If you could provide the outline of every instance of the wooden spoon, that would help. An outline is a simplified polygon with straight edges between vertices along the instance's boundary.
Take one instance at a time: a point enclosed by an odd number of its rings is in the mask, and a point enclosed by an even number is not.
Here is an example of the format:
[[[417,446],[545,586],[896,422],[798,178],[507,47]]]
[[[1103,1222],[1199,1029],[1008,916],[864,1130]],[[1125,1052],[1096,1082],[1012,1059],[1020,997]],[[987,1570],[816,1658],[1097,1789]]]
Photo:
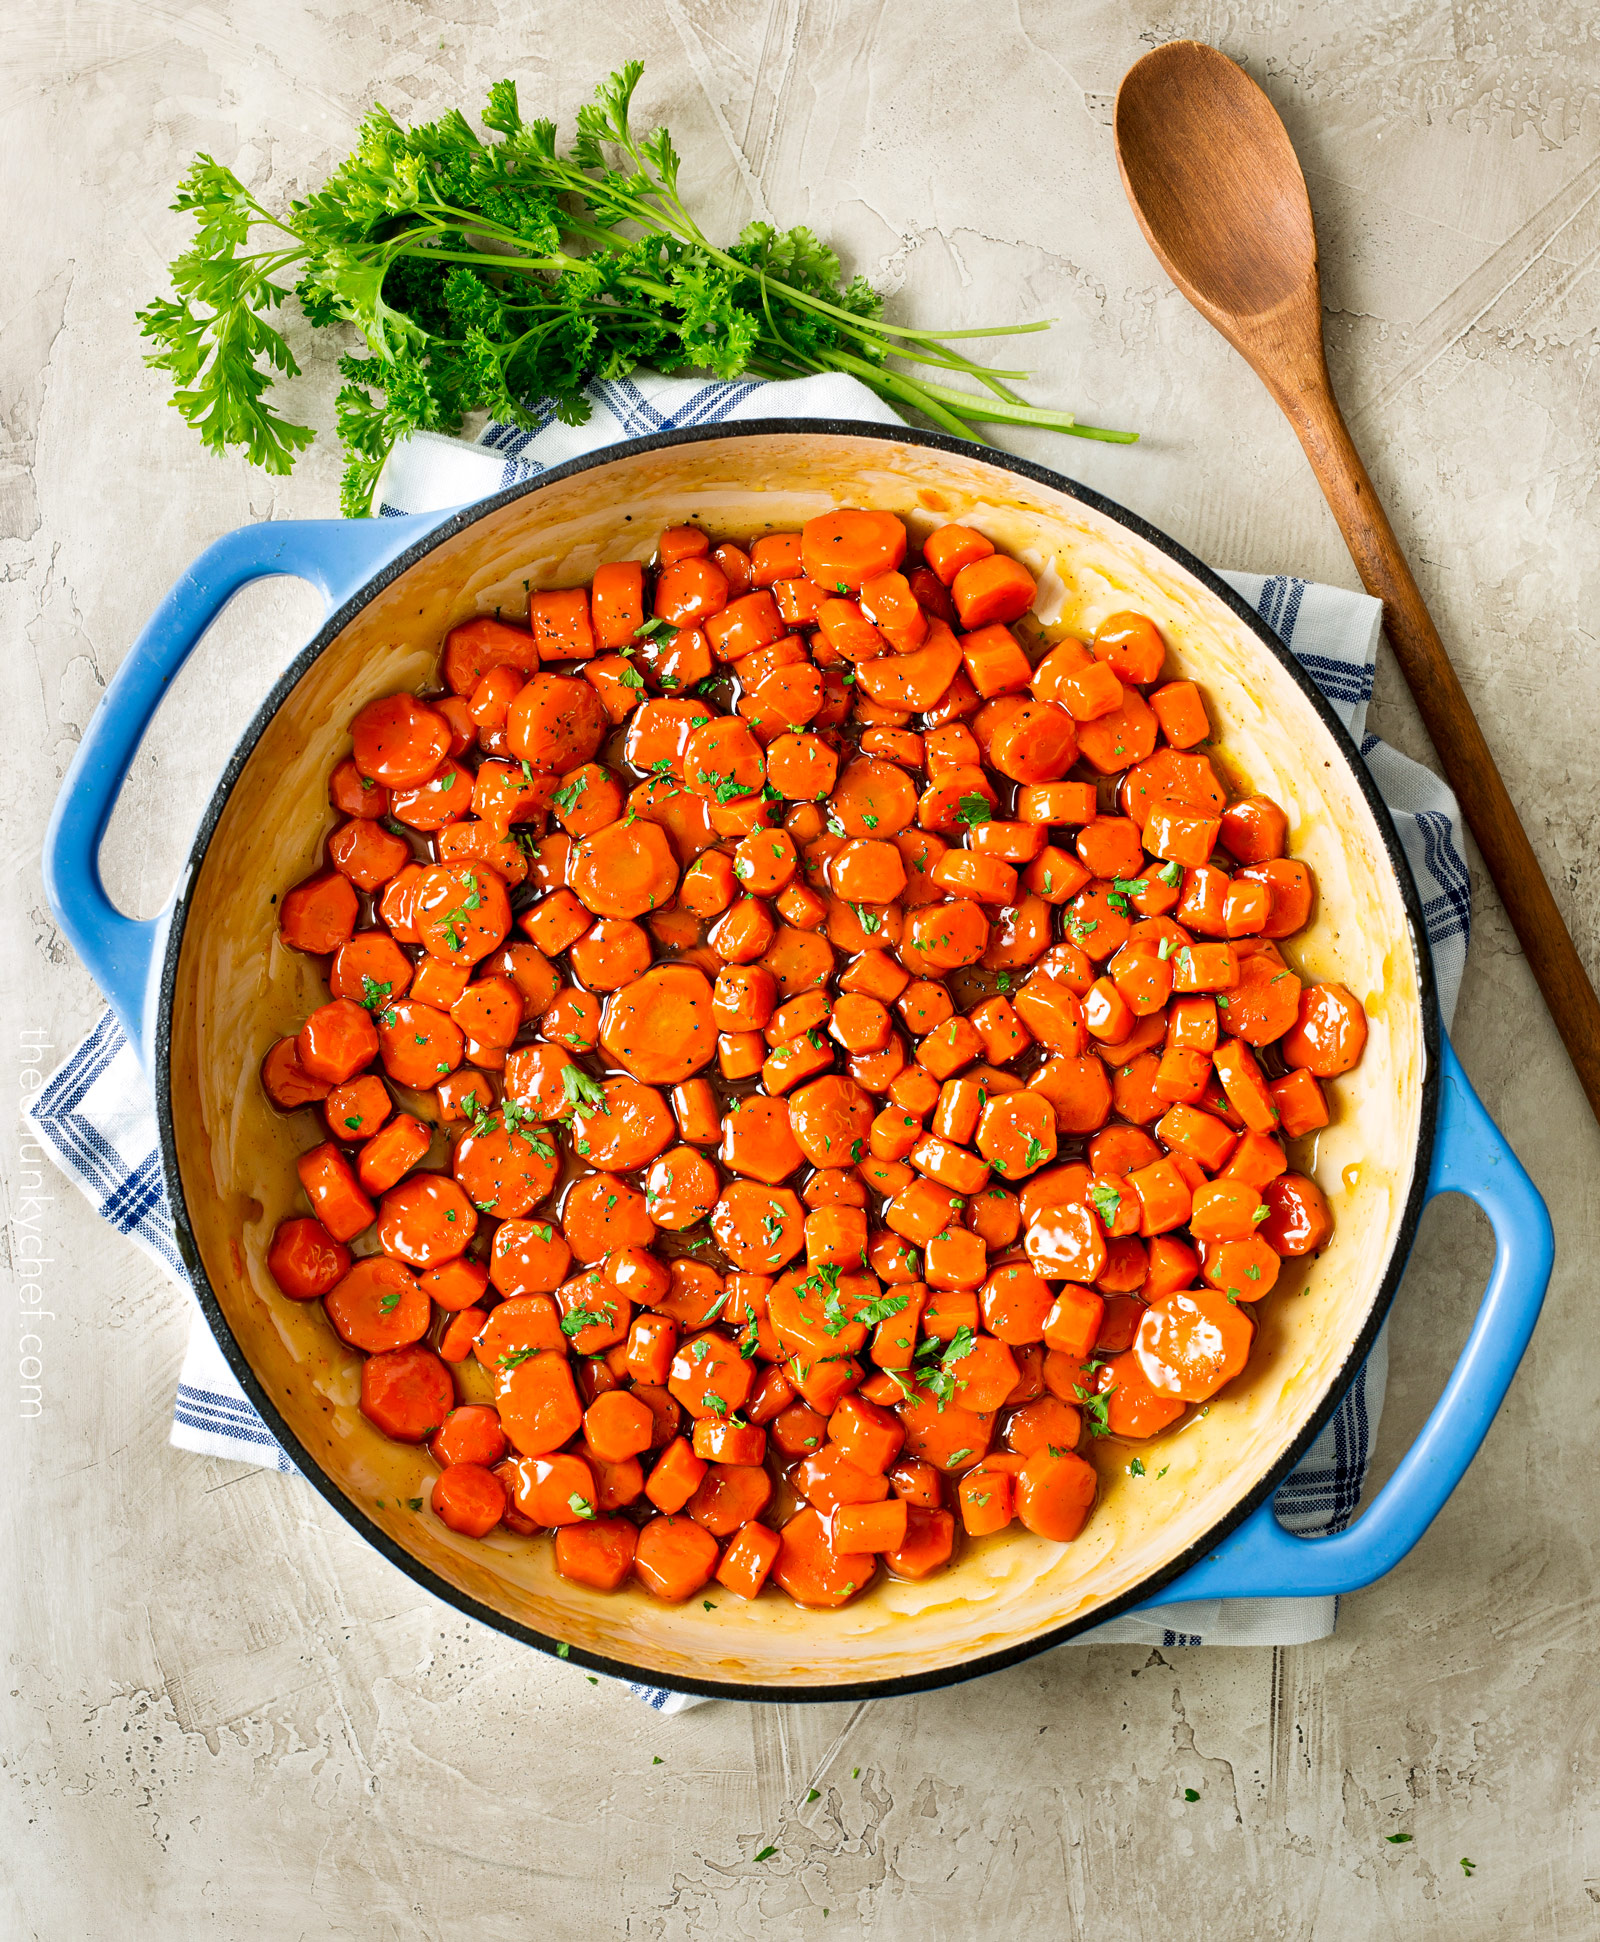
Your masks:
[[[1157,258],[1189,301],[1246,359],[1283,409],[1304,448],[1369,592],[1383,602],[1385,630],[1597,1118],[1600,1114],[1600,1005],[1436,629],[1340,413],[1325,361],[1315,235],[1306,184],[1287,132],[1266,95],[1222,51],[1195,41],[1176,41],[1144,55],[1124,76],[1116,101],[1115,132],[1120,173],[1132,208]]]

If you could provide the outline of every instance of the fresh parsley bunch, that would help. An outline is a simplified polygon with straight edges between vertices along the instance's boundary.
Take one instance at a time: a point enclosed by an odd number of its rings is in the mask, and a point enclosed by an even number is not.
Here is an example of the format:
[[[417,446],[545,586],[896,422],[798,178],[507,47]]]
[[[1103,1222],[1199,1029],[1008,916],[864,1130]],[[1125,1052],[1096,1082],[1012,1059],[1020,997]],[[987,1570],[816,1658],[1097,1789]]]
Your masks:
[[[637,137],[628,115],[643,65],[632,61],[579,112],[572,150],[561,154],[553,121],[523,122],[513,81],[490,88],[483,140],[459,111],[406,130],[380,105],[365,118],[357,147],[316,193],[275,215],[209,155],[197,156],[172,208],[196,216],[195,239],[170,267],[175,299],[159,298],[137,315],[157,347],[147,362],[173,374],[173,403],[214,451],[242,444],[253,462],[285,474],[315,434],[275,413],[267,396],[276,375],[300,370],[274,315],[291,293],[314,327],[356,326],[368,353],[341,357],[336,419],[347,462],[341,498],[347,515],[366,515],[384,461],[395,440],[417,429],[451,432],[474,410],[529,426],[531,403],[550,398],[564,423],[587,418],[586,382],[623,375],[639,364],[781,378],[844,370],[890,402],[970,439],[982,423],[1028,424],[1123,443],[1134,435],[1078,425],[1071,415],[1025,405],[1007,382],[1027,373],[986,367],[952,348],[950,340],[1001,331],[932,333],[884,323],[881,297],[859,276],[845,282],[837,256],[806,229],[753,223],[726,249],[707,240],[678,193],[679,158],[664,127]],[[967,376],[986,396],[888,366],[890,358]]]

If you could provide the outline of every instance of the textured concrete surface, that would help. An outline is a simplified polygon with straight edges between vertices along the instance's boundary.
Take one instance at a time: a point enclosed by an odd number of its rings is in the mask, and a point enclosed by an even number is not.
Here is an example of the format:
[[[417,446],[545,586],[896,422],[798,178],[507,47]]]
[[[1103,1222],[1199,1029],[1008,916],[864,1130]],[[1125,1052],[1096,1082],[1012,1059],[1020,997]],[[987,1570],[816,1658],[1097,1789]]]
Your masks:
[[[1457,1039],[1468,1070],[1550,1199],[1562,1252],[1541,1332],[1479,1460],[1427,1539],[1388,1580],[1347,1601],[1335,1641],[1282,1652],[1072,1650],[972,1688],[850,1709],[705,1708],[673,1722],[452,1617],[376,1558],[294,1481],[172,1453],[165,1436],[188,1315],[177,1293],[65,1191],[47,1206],[51,1298],[37,1419],[20,1415],[16,1305],[0,1370],[4,1454],[0,1930],[10,1937],[512,1937],[971,1936],[1568,1937],[1600,1931],[1599,1727],[1589,1623],[1596,1543],[1592,1264],[1600,1238],[1599,1139],[1492,893],[1482,883]],[[271,198],[302,191],[340,154],[374,93],[403,116],[479,100],[488,80],[514,72],[525,103],[568,118],[595,78],[632,53],[648,58],[644,101],[671,117],[700,210],[810,222],[925,324],[1057,316],[1031,344],[1039,396],[1147,434],[1135,452],[1018,439],[1226,564],[1355,582],[1293,440],[1242,368],[1159,277],[1119,193],[1108,128],[1117,78],[1148,44],[1193,33],[1243,59],[1279,105],[1306,161],[1323,241],[1332,361],[1358,435],[1592,970],[1600,967],[1599,718],[1595,261],[1600,250],[1600,32],[1585,0],[1256,0],[1256,4],[749,0],[455,0],[25,0],[0,41],[9,276],[0,309],[0,563],[5,781],[4,1083],[20,1095],[95,1017],[98,997],[47,916],[35,861],[51,797],[97,697],[159,593],[209,538],[244,521],[333,511],[336,464],[320,451],[283,483],[203,455],[142,366],[130,312],[155,292],[182,230],[165,203],[191,150],[213,149]],[[148,741],[106,857],[127,906],[154,909],[230,741],[314,612],[305,588],[254,592],[219,627]],[[1454,1202],[1429,1213],[1396,1319],[1385,1462],[1422,1420],[1465,1333],[1490,1257],[1482,1221]],[[1371,726],[1429,759],[1401,681],[1383,661]],[[298,390],[325,423],[332,386],[326,350]],[[21,1182],[14,1131],[3,1139],[10,1214]]]

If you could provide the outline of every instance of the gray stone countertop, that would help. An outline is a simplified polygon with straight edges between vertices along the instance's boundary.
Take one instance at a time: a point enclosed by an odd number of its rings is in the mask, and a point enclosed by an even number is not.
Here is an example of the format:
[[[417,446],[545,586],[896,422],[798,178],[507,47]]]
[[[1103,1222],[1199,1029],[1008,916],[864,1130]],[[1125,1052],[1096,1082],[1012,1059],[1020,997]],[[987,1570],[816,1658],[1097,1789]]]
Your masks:
[[[1474,936],[1455,1038],[1469,1074],[1550,1201],[1560,1249],[1544,1322],[1485,1448],[1432,1531],[1390,1578],[1347,1600],[1333,1641],[1284,1650],[1068,1649],[987,1681],[906,1701],[810,1708],[707,1706],[674,1721],[454,1616],[385,1564],[295,1480],[171,1451],[166,1432],[189,1315],[177,1291],[63,1186],[49,1210],[54,1309],[37,1420],[0,1396],[5,1469],[0,1781],[9,1814],[0,1926],[17,1938],[757,1936],[1212,1938],[1586,1937],[1600,1930],[1599,1738],[1590,1625],[1596,1544],[1594,1259],[1600,1248],[1600,1139],[1492,890],[1474,860]],[[1353,427],[1588,964],[1600,969],[1600,585],[1596,265],[1600,260],[1600,39],[1583,0],[1204,6],[1188,1],[548,1],[324,0],[35,0],[11,13],[1,58],[10,275],[0,314],[0,608],[4,638],[5,1011],[19,1096],[33,1032],[62,1057],[99,1012],[97,992],[48,917],[36,860],[52,798],[95,702],[160,593],[207,541],[239,523],[334,511],[337,457],[322,444],[284,481],[205,455],[142,363],[131,311],[159,291],[184,227],[165,205],[194,149],[234,163],[269,200],[305,191],[344,151],[369,100],[421,118],[515,73],[526,111],[570,116],[597,78],[632,54],[648,61],[641,101],[672,123],[699,210],[812,224],[921,324],[1056,317],[1027,348],[1035,396],[1146,435],[1133,451],[1023,435],[1007,443],[1109,492],[1215,563],[1357,583],[1294,439],[1250,376],[1157,272],[1119,191],[1109,124],[1118,77],[1150,44],[1188,34],[1217,41],[1269,89],[1303,155],[1320,228],[1331,360]],[[269,584],[240,599],[176,687],[115,818],[106,870],[127,908],[154,911],[232,739],[315,613],[307,588]],[[1405,1449],[1462,1343],[1491,1259],[1485,1223],[1455,1200],[1429,1209],[1396,1313],[1380,1470]],[[1370,726],[1424,762],[1433,758],[1385,649]],[[330,354],[318,348],[291,402],[329,421]]]

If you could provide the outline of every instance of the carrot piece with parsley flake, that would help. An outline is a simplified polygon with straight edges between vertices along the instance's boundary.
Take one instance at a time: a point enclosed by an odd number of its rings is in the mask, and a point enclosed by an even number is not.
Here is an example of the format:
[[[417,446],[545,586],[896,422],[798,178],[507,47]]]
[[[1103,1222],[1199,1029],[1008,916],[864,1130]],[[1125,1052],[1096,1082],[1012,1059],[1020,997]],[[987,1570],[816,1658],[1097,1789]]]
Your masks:
[[[836,1610],[865,1588],[877,1570],[874,1553],[837,1551],[830,1540],[828,1523],[817,1509],[807,1506],[790,1519],[779,1534],[780,1549],[772,1568],[772,1578],[801,1606]]]
[[[1239,1239],[1204,1244],[1203,1279],[1233,1301],[1249,1303],[1269,1293],[1277,1281],[1281,1264],[1277,1250],[1258,1233]]]

